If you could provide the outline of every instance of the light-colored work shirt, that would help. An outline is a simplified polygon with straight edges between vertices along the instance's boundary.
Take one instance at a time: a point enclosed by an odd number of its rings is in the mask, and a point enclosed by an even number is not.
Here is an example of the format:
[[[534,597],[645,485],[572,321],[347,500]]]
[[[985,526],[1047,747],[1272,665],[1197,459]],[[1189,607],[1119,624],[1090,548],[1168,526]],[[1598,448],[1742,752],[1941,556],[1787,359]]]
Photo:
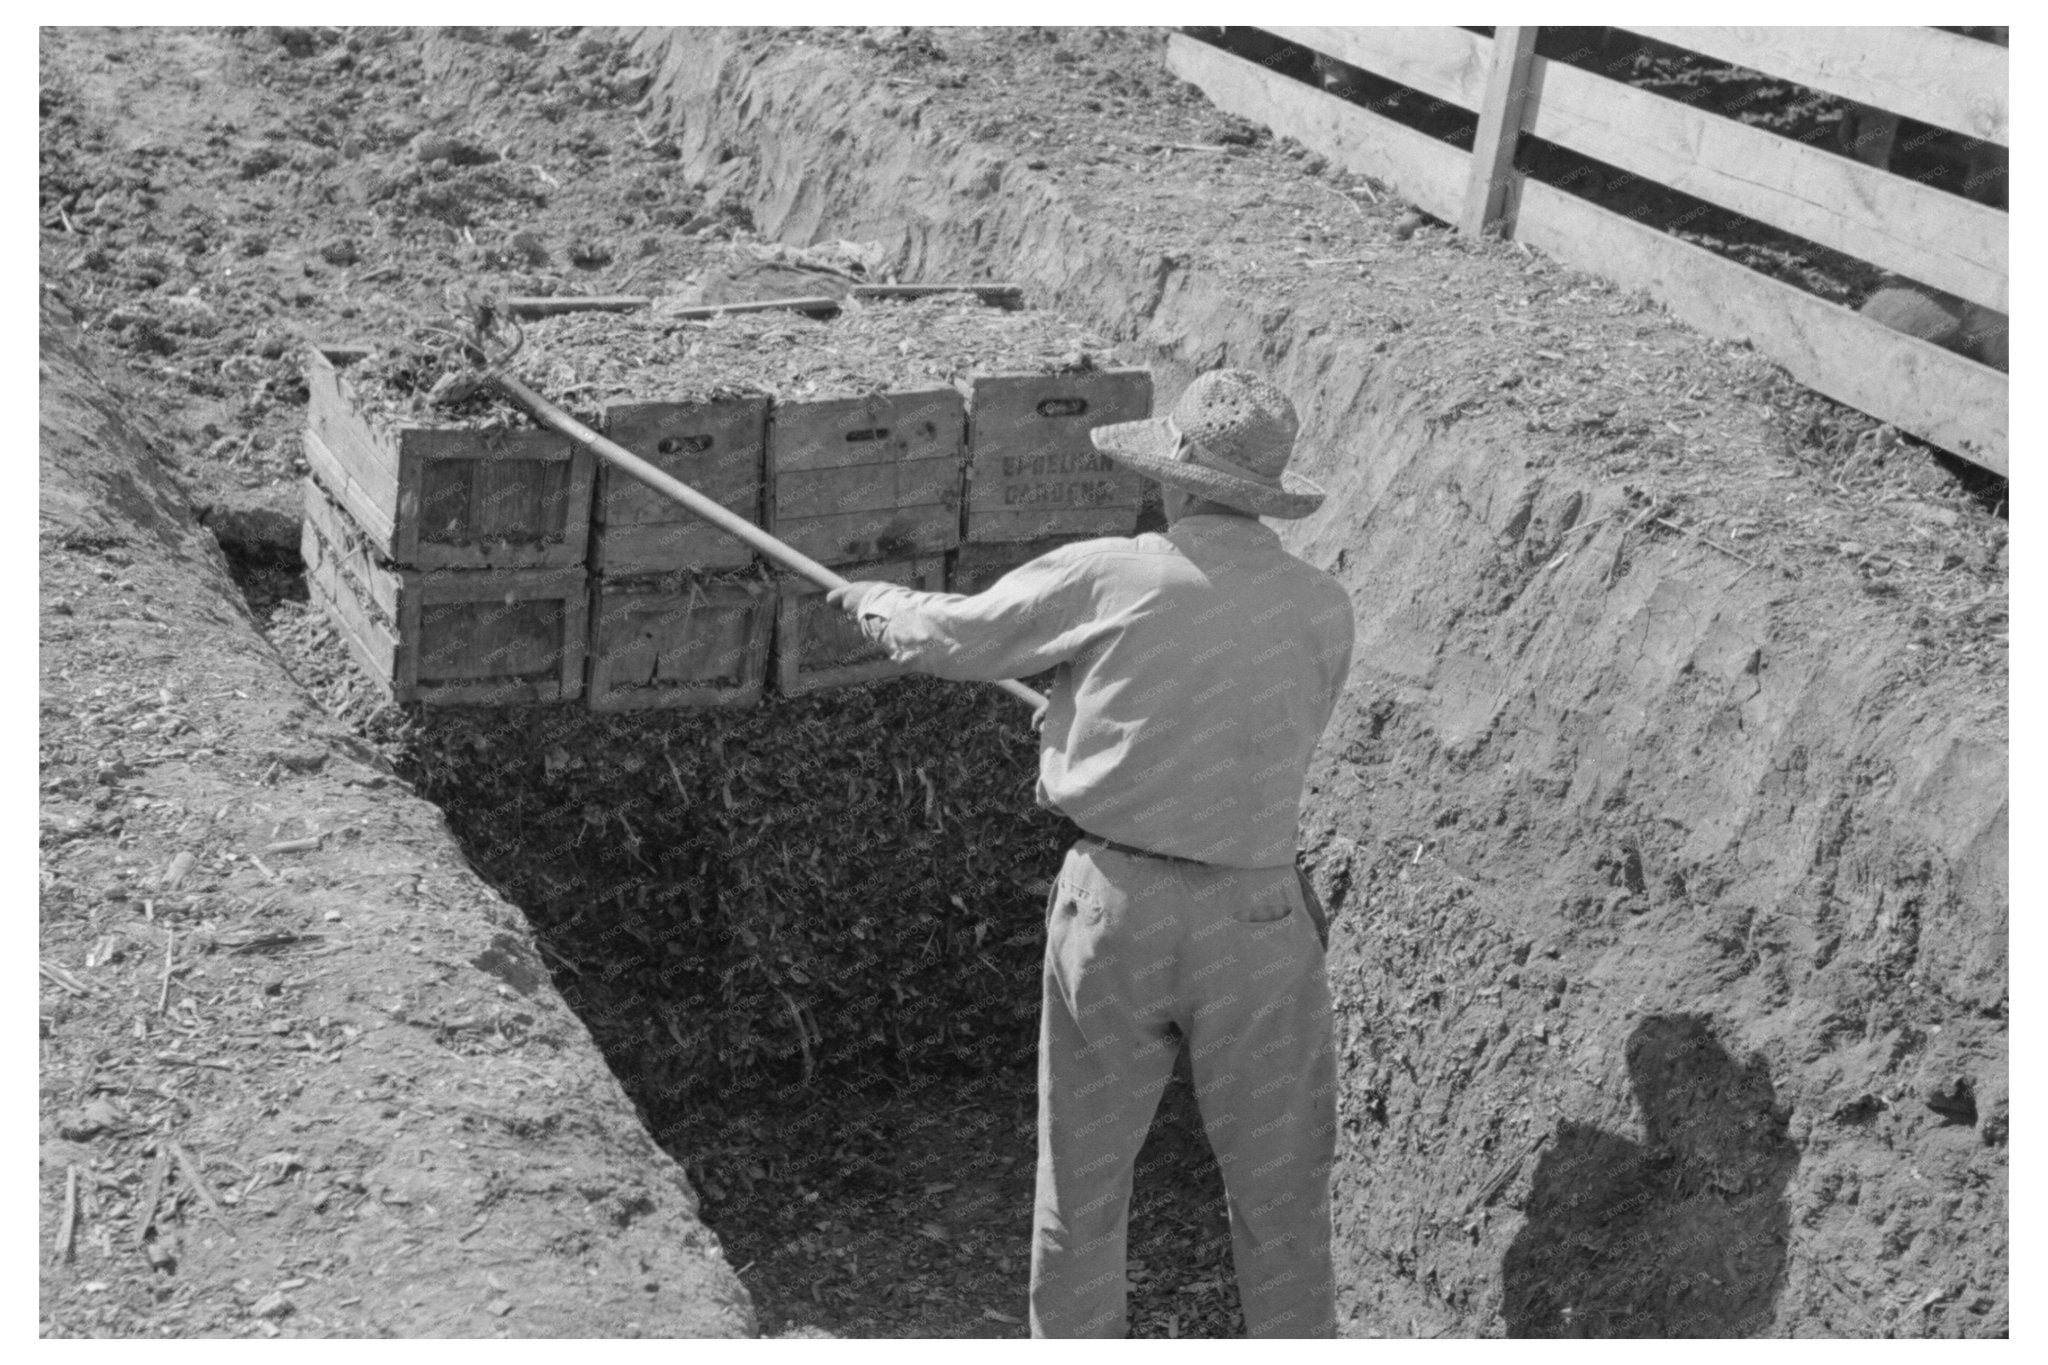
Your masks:
[[[1346,679],[1355,638],[1351,602],[1336,580],[1284,550],[1275,531],[1252,518],[1196,514],[1159,533],[1073,542],[1020,566],[977,595],[925,593],[893,585],[873,593],[861,606],[862,627],[896,661],[944,678],[987,681],[1019,678],[1056,668],[1042,729],[1038,800],[1097,836],[1146,850],[1228,867],[1265,868],[1292,864],[1305,771]]]

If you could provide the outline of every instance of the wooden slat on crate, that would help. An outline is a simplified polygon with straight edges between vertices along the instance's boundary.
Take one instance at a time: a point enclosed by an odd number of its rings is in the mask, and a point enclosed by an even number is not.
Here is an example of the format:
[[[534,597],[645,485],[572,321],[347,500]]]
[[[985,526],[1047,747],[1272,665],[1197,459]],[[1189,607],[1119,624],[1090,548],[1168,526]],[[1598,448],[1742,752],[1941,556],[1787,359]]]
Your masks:
[[[401,585],[400,638],[406,654],[401,661],[401,691],[429,704],[509,704],[569,701],[581,696],[587,623],[587,577],[582,568],[475,571],[406,571]]]
[[[948,591],[960,595],[975,595],[987,589],[1011,570],[1063,545],[1090,538],[1085,535],[1063,535],[1024,542],[965,542],[948,557]]]
[[[370,535],[380,554],[397,564],[415,568],[529,568],[581,566],[586,555],[593,463],[591,454],[551,431],[417,427],[381,432],[362,413],[344,374],[317,347],[308,358],[309,422],[308,460],[314,471]]]
[[[397,578],[389,572],[393,566],[378,556],[371,541],[315,479],[303,480],[304,535],[317,537],[323,553],[344,581],[349,582],[364,605],[391,631],[397,631]]]
[[[1252,62],[1175,32],[1168,38],[1168,68],[1173,74],[1200,87],[1218,108],[1272,128],[1276,134],[1291,136],[1351,172],[1397,184],[1403,196],[1429,214],[1450,223],[1462,207],[1469,156],[1460,149]]]
[[[959,483],[965,448],[965,404],[960,394],[949,388],[872,395],[862,398],[776,404],[770,418],[768,452],[771,532],[797,550],[829,565],[943,552],[959,539]]]
[[[312,427],[349,468],[361,470],[361,474],[378,492],[396,494],[398,467],[396,453],[390,442],[379,438],[359,410],[351,387],[342,374],[342,366],[364,356],[356,347],[313,347],[307,355],[306,372],[309,395],[309,421]]]
[[[1626,26],[1631,32],[1914,119],[2008,146],[2008,48],[1922,26],[1805,27],[1651,26]]]
[[[802,579],[787,575],[780,579],[775,631],[775,670],[778,690],[785,696],[900,675],[908,670],[890,661],[882,649],[868,641],[849,615],[826,604],[823,589]],[[915,559],[847,566],[841,572],[849,579],[898,583],[923,591],[942,591],[945,577],[944,558],[933,556]]]
[[[399,646],[394,634],[363,609],[360,601],[349,590],[349,585],[338,576],[332,560],[306,559],[306,578],[310,602],[322,609],[360,668],[389,694],[397,671]]]
[[[345,518],[312,480],[305,481],[306,515],[302,523],[301,549],[311,601],[322,608],[361,668],[388,689],[397,675],[398,642],[392,606],[375,602],[375,594],[358,569],[352,569],[347,560],[359,551],[351,544]]]
[[[605,434],[612,440],[756,525],[761,523],[766,474],[765,453],[769,400],[765,397],[743,397],[696,403],[614,403],[605,410]],[[680,508],[676,503],[606,464],[598,470],[591,558],[592,569],[608,575],[638,575],[743,566],[753,562],[753,548]]]
[[[395,500],[381,497],[357,478],[333,451],[316,428],[310,427],[302,434],[304,451],[312,476],[348,513],[353,522],[377,545],[393,544]]]
[[[418,488],[418,518],[404,518],[405,500],[401,497],[401,520],[393,556],[397,562],[418,567],[562,567],[583,562],[587,541],[592,468],[591,456],[554,433],[533,431],[493,432],[417,429],[400,434],[401,483],[408,490]]]
[[[375,681],[400,702],[501,705],[572,700],[581,694],[586,614],[586,576],[583,570],[412,570],[383,563],[365,536],[313,481],[308,480],[302,542],[311,590]]]
[[[1070,534],[1129,534],[1135,527],[1143,496],[1143,478],[1113,463],[1093,447],[1088,432],[1099,426],[1148,418],[1153,402],[1150,373],[1142,369],[1058,375],[977,376],[970,383],[969,466],[965,541],[1024,541]]]
[[[878,555],[925,550],[936,554],[959,541],[960,511],[957,502],[951,505],[854,512],[798,520],[796,526],[777,529],[774,533],[792,547],[829,567],[848,564]]]
[[[362,417],[336,365],[329,360],[328,353],[315,349],[308,356],[306,374],[309,392],[308,433],[319,445],[328,471],[322,475],[317,464],[314,471],[381,543],[388,545],[395,526],[399,485],[396,450],[376,436]],[[309,440],[309,464],[315,463]]]
[[[774,587],[764,579],[720,580],[694,575],[665,575],[653,578],[593,582],[588,702],[593,709],[609,711],[675,707],[733,706],[756,703],[762,695],[777,606]]]
[[[827,517],[850,511],[883,511],[924,506],[957,507],[959,498],[960,468],[958,457],[949,455],[941,458],[858,465],[804,472],[802,477],[784,477],[777,492],[777,514],[787,525],[788,519]]]
[[[1601,274],[1626,289],[1645,289],[1681,320],[1711,335],[1749,342],[1803,384],[2003,475],[2008,465],[2008,376],[1868,319],[1540,182],[1524,180],[1515,217],[1518,237],[1574,266]]]

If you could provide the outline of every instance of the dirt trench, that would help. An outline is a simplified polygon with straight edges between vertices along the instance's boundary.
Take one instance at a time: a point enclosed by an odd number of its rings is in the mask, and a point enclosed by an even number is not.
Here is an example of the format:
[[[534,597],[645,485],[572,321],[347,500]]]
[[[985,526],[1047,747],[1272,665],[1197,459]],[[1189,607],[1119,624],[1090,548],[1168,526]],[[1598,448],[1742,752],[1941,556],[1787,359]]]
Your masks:
[[[994,271],[1118,337],[1159,375],[1163,402],[1199,368],[1248,363],[1281,381],[1303,412],[1307,471],[1333,493],[1324,511],[1285,532],[1291,548],[1345,580],[1360,610],[1359,664],[1316,771],[1306,846],[1339,917],[1331,961],[1346,1057],[1339,1220],[1352,1331],[1541,1335],[1999,1335],[2006,1326],[2006,792],[2002,505],[1932,459],[1881,492],[1857,485],[1829,423],[1751,356],[1687,333],[1649,306],[1506,245],[1418,235],[1362,206],[1339,267],[1303,260],[1319,193],[1288,152],[1211,119],[1245,149],[1183,171],[1160,156],[1172,135],[1090,120],[1133,79],[1157,92],[1157,35],[836,35],[648,30],[635,35],[688,168],[743,199],[763,231],[786,239],[880,238],[926,278]],[[1195,131],[1205,116],[1156,98],[1145,116]],[[998,64],[1017,97],[983,77]]]
[[[409,795],[384,761],[315,705],[258,632],[221,552],[161,463],[166,449],[118,364],[80,339],[75,319],[46,292],[41,300],[41,703],[40,948],[48,973],[41,1021],[42,1325],[45,1336],[693,1336],[749,1334],[754,1313],[680,1169],[655,1146],[582,1024],[555,995],[518,912],[476,877],[435,808]]]
[[[1360,607],[1360,663],[1317,772],[1305,843],[1339,923],[1330,961],[1346,1055],[1340,1213],[1346,1330],[1357,1335],[1992,1335],[2004,1330],[2004,553],[1999,496],[1629,299],[1514,250],[1408,227],[1387,187],[1332,181],[1163,75],[1156,32],[639,30],[619,34],[653,78],[642,137],[671,136],[705,209],[786,241],[881,240],[905,279],[997,275],[1119,339],[1121,359],[1156,366],[1163,402],[1198,368],[1240,362],[1274,373],[1305,413],[1304,457],[1333,498],[1289,543],[1345,580]],[[611,1179],[666,1169],[651,1217],[627,1199],[626,1229],[659,1229],[697,1194],[771,1333],[1018,1335],[1028,1203],[1030,942],[945,942],[920,971],[992,953],[979,1035],[896,1039],[828,1056],[808,994],[761,1049],[774,1080],[707,1105],[686,1081],[701,1018],[657,1026],[620,987],[661,943],[628,944],[635,832],[692,816],[604,748],[691,734],[690,719],[624,730],[566,717],[494,717],[495,753],[450,721],[412,750],[466,757],[410,773],[505,900],[480,898],[568,1000],[689,1182],[645,1147]],[[1140,1335],[1224,1335],[1234,1328],[1218,1188],[1183,1084],[1173,1087],[1141,1162],[1130,1274]],[[920,914],[968,896],[980,917],[1029,920],[1064,833],[1017,800],[1006,836],[891,834],[921,867]],[[908,682],[857,694],[878,748],[930,746],[985,726],[986,771],[1028,775],[1028,743],[972,698]],[[505,1268],[577,1220],[567,1185],[501,1253],[478,1320],[524,1331]],[[283,657],[344,719],[368,714],[303,615],[284,614]],[[155,1321],[311,1330],[316,1313],[261,1316],[267,1286],[244,1274],[212,1317]],[[401,1104],[334,1098],[336,1132],[437,1117],[430,1085]],[[597,896],[551,897],[541,875],[608,849]],[[602,1125],[622,1112],[591,1048],[563,1050]],[[683,1326],[569,1306],[558,1331],[688,1331]],[[584,817],[596,778],[550,758],[552,744],[603,769],[627,821]],[[435,81],[487,110],[498,96],[444,43]],[[362,1022],[336,1009],[298,1012],[341,1038]],[[535,839],[499,818],[509,803],[546,824]],[[796,706],[759,715],[756,727],[817,721]],[[82,1275],[59,1305],[91,1321]],[[369,809],[425,807],[372,786]],[[445,1330],[399,1313],[385,1330]],[[545,1258],[515,1273],[550,1284]]]

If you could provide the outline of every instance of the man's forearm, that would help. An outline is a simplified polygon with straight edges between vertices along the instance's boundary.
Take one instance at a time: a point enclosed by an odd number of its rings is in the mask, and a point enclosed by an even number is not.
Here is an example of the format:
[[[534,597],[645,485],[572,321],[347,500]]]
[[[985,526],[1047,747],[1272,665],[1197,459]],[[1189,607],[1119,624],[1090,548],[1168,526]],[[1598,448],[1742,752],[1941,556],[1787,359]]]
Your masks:
[[[858,617],[865,636],[886,648],[892,660],[935,676],[962,681],[998,681],[1028,676],[1065,662],[1071,653],[1062,640],[1059,619],[1051,603],[1000,602],[987,593],[971,597],[954,594],[919,592],[893,584],[873,590],[860,604]]]
[[[978,643],[960,638],[962,633],[953,629],[947,608],[968,599],[959,595],[918,591],[890,584],[861,603],[860,625],[866,637],[884,647],[893,661],[935,676],[962,681],[998,681],[1013,675],[1003,669],[1002,651],[989,642]]]

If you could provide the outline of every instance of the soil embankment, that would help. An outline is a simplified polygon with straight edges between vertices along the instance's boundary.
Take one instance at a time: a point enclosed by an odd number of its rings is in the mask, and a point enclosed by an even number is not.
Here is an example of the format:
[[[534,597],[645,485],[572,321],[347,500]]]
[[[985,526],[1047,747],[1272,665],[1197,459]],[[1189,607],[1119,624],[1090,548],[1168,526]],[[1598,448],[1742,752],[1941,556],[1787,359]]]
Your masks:
[[[2003,521],[1926,455],[1796,394],[1749,356],[1690,334],[1645,305],[1504,244],[1472,245],[1425,230],[1222,119],[1202,137],[1202,111],[1160,72],[1155,38],[1120,34],[866,36],[652,30],[636,35],[685,165],[783,239],[877,238],[925,278],[993,271],[1126,341],[1128,358],[1156,366],[1164,402],[1197,370],[1226,362],[1269,371],[1303,410],[1307,471],[1333,491],[1323,512],[1287,532],[1292,547],[1347,582],[1359,607],[1360,662],[1315,776],[1309,847],[1340,919],[1331,962],[1347,1056],[1340,1218],[1354,1330],[1561,1335],[1990,1335],[2005,1323],[2006,765]]]
[[[440,817],[313,704],[253,623],[219,550],[169,476],[136,394],[45,293],[41,337],[41,956],[52,966],[41,1023],[41,1173],[42,1321],[47,1335],[728,1336],[751,1332],[752,1309],[676,1164],[654,1145],[582,1023],[560,1003],[520,916],[472,873]]]

